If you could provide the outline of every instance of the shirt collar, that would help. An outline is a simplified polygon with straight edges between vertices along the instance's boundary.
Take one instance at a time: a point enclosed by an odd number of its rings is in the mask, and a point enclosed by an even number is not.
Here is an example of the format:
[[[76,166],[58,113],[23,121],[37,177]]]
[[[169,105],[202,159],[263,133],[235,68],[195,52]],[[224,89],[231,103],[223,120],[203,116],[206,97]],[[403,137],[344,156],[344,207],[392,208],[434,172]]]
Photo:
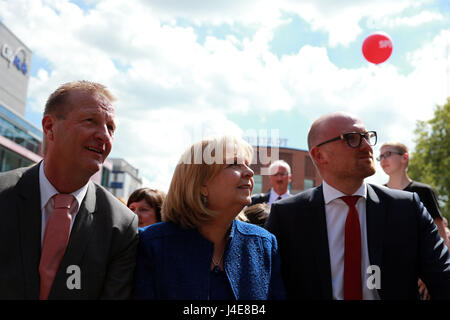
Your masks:
[[[285,197],[290,195],[289,190],[287,190],[284,194],[280,195],[277,195],[279,194],[275,192],[273,188],[271,188],[271,197],[272,195],[275,199],[279,197],[280,196],[281,198],[285,198]]]
[[[41,211],[45,207],[50,199],[56,194],[60,194],[47,178],[44,171],[44,161],[42,161],[40,165],[39,172],[39,183],[40,187],[41,205]],[[77,212],[87,192],[88,187],[88,183],[76,191],[71,193],[75,198],[77,205]]]
[[[329,204],[332,201],[339,198],[347,195],[327,184],[325,180],[323,180],[322,184],[325,204]],[[367,200],[367,186],[365,182],[363,182],[353,195],[357,195],[362,197]]]

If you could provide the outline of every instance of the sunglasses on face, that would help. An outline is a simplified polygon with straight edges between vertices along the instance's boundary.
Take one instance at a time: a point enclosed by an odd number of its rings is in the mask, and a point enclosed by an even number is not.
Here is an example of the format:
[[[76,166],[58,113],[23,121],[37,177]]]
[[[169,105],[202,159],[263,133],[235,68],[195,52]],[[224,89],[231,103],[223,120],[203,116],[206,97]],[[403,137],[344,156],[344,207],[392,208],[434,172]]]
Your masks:
[[[353,148],[357,148],[361,145],[363,137],[365,139],[370,146],[374,146],[376,144],[377,140],[377,133],[374,131],[368,131],[362,133],[356,132],[352,132],[346,133],[318,144],[316,147],[318,147],[330,142],[341,140],[345,140],[349,146]]]

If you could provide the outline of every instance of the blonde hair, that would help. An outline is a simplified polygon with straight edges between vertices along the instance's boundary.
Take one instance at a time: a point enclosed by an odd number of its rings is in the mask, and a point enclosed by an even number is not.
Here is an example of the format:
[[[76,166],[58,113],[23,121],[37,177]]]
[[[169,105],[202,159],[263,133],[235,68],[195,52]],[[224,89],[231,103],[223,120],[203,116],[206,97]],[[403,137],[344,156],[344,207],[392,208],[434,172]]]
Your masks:
[[[398,152],[403,154],[408,153],[409,153],[409,149],[408,148],[405,144],[398,142],[390,141],[392,142],[387,142],[383,144],[380,148],[380,150],[384,147],[392,147]]]
[[[175,169],[167,195],[162,207],[162,220],[174,222],[184,228],[195,228],[212,220],[218,213],[208,209],[207,198],[201,195],[201,189],[204,184],[215,176],[229,163],[231,155],[233,163],[236,157],[240,161],[244,160],[250,163],[253,155],[253,150],[251,146],[241,138],[226,135],[224,136],[206,138],[193,144],[182,155]]]

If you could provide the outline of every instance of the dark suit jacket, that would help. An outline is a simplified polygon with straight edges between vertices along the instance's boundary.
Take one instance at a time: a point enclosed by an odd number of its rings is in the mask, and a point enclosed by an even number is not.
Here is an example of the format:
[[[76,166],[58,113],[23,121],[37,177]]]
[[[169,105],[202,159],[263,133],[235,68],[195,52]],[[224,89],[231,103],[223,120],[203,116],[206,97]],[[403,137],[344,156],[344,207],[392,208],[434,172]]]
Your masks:
[[[381,299],[417,299],[417,282],[418,276],[424,281],[433,299],[450,299],[450,258],[448,250],[439,236],[437,228],[416,194],[369,184],[366,204],[367,224],[367,236],[370,264],[379,266],[381,274],[381,287],[378,292]],[[331,273],[325,210],[322,185],[273,204],[266,227],[277,237],[282,263],[281,268],[289,299],[332,299]]]
[[[250,205],[249,206],[256,204],[263,203],[268,203],[270,198],[270,191],[264,194],[262,193],[260,194],[252,195],[251,198],[252,201]]]
[[[49,295],[49,299],[125,299],[130,297],[137,252],[138,237],[137,218],[130,210],[106,190],[90,181],[87,192],[74,222],[65,254],[62,260]],[[29,168],[21,168],[0,174],[0,299],[39,299],[40,278],[38,269],[41,251],[41,221],[39,175],[39,164]],[[69,289],[67,282],[75,283],[76,272],[67,268],[72,265],[79,266],[80,289]]]

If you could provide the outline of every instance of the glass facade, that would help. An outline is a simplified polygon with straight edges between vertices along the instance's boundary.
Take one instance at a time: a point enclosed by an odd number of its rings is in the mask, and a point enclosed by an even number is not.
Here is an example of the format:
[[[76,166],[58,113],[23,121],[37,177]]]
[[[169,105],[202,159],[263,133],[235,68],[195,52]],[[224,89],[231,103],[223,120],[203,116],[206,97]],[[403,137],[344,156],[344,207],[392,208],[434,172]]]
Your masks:
[[[35,163],[34,162],[28,159],[27,159],[20,155],[8,149],[7,149],[0,145],[0,172],[8,171],[11,170],[22,167],[26,167],[31,165]]]
[[[262,193],[262,188],[263,180],[261,175],[255,175],[253,176],[254,182],[254,187],[252,193],[253,194],[257,194]]]
[[[308,179],[304,179],[304,190],[306,190],[314,187],[314,180]]]
[[[0,135],[6,138],[32,152],[35,154],[40,155],[41,151],[42,137],[43,135],[41,131],[13,112],[7,108],[0,104]],[[4,146],[0,145],[0,172],[9,171],[21,167],[29,166],[35,163],[35,162],[9,149]]]
[[[111,171],[104,166],[103,165],[102,170],[101,185],[106,188],[109,188],[109,179],[111,172]]]
[[[11,111],[4,107],[5,106],[0,105],[0,135],[1,135],[29,150],[36,154],[39,154],[42,138],[42,132]]]

